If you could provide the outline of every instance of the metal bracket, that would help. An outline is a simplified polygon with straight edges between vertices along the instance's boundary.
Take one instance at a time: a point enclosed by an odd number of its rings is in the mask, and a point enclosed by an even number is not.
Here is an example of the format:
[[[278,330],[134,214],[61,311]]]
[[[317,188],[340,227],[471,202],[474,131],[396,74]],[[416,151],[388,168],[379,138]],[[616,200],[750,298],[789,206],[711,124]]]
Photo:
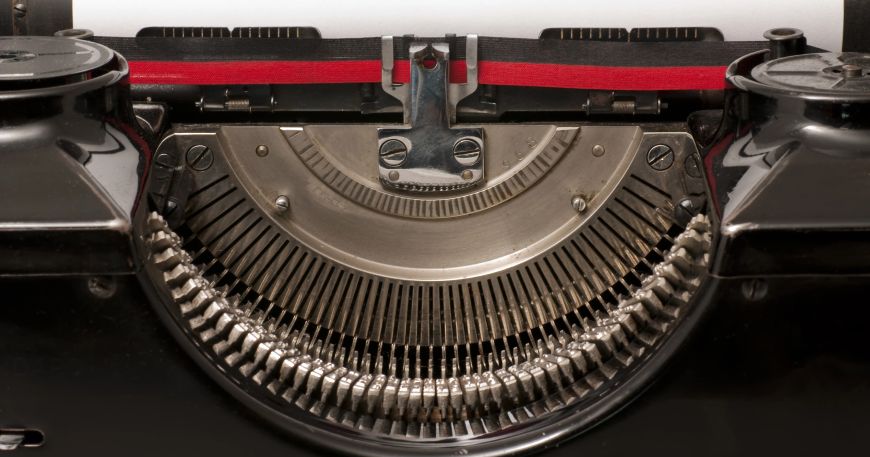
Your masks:
[[[419,192],[445,192],[459,190],[479,184],[483,179],[484,145],[482,128],[454,128],[450,125],[456,121],[456,105],[477,89],[477,35],[469,35],[466,39],[466,55],[467,83],[452,85],[449,81],[449,44],[442,42],[414,42],[409,47],[410,85],[397,85],[393,83],[394,56],[393,37],[382,38],[382,86],[384,91],[402,102],[405,126],[400,128],[378,128],[379,174],[381,183],[385,188]]]
[[[600,91],[594,90],[588,92],[586,103],[580,108],[589,115],[604,114],[629,114],[634,115],[649,114],[656,115],[660,114],[662,107],[662,103],[658,92],[606,91]]]
[[[204,87],[202,96],[197,105],[201,111],[230,111],[253,112],[258,111],[267,112],[272,111],[276,103],[270,85],[257,85],[255,86],[224,86]]]

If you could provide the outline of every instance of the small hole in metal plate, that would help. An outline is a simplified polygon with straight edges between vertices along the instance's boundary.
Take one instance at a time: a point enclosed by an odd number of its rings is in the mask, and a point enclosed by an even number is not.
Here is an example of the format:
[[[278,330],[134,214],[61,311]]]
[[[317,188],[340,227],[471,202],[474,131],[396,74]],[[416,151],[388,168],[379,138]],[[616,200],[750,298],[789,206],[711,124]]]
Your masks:
[[[430,70],[434,69],[437,65],[437,61],[433,56],[429,56],[422,59],[422,65],[424,69]]]
[[[42,431],[34,429],[18,428],[4,428],[0,430],[0,451],[11,451],[22,448],[33,447],[38,447],[44,445],[45,437]]]

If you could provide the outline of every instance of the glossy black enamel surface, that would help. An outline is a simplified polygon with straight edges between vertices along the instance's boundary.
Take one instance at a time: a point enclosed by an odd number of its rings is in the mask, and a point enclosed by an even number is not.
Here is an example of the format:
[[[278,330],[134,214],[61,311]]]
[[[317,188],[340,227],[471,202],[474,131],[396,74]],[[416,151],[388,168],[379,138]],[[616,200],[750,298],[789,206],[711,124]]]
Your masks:
[[[148,146],[139,136],[130,101],[127,62],[113,51],[98,44],[73,39],[40,37],[2,37],[0,43],[0,184],[0,275],[110,273],[131,272],[134,264],[131,242],[132,227],[129,221],[148,158]]]
[[[863,437],[870,429],[865,413],[870,405],[870,352],[865,345],[865,327],[870,311],[860,299],[863,283],[845,280],[812,281],[770,283],[768,298],[748,303],[740,296],[741,284],[736,282],[723,289],[731,292],[713,309],[684,350],[680,351],[663,375],[642,397],[598,427],[544,455],[621,455],[632,454],[682,456],[711,455],[787,455],[861,454]],[[121,281],[118,296],[104,302],[88,296],[83,281],[34,279],[0,282],[6,294],[0,324],[0,372],[4,373],[0,389],[0,426],[24,426],[44,431],[47,443],[41,448],[26,449],[10,455],[58,456],[249,455],[318,455],[315,451],[287,439],[249,413],[208,378],[176,345],[140,294],[132,277]]]
[[[864,200],[870,192],[870,128],[868,124],[868,95],[863,85],[867,78],[857,64],[858,77],[843,76],[843,62],[855,61],[863,65],[868,57],[857,53],[824,53],[796,55],[766,62],[764,53],[755,53],[738,60],[728,68],[728,79],[734,86],[726,96],[723,121],[717,139],[704,151],[704,164],[711,190],[713,206],[721,222],[721,235],[712,269],[714,275],[729,277],[787,275],[870,274],[870,208]]]

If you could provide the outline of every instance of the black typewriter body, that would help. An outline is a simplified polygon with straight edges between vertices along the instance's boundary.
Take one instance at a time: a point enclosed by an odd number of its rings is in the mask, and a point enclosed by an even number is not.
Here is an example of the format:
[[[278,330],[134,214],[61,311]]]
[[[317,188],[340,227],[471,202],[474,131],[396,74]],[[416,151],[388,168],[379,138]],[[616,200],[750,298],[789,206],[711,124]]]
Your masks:
[[[324,38],[312,27],[149,27],[129,39],[69,28],[64,15],[29,16],[16,6],[0,40],[0,294],[0,450],[27,455],[282,455],[626,455],[731,455],[860,453],[870,396],[870,360],[864,341],[870,248],[870,43],[850,18],[843,52],[827,52],[794,27],[760,31],[765,41],[730,41],[713,28],[546,29],[537,40],[477,36]],[[850,3],[852,18],[870,10]]]

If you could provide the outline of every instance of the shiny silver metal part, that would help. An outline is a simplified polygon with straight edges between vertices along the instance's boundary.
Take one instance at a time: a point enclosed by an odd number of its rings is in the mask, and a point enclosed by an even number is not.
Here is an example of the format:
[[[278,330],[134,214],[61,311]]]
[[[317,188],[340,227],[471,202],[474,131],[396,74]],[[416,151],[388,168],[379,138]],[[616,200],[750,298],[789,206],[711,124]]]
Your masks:
[[[486,184],[465,193],[445,196],[399,193],[383,189],[374,177],[377,172],[368,156],[360,155],[356,141],[367,141],[374,136],[370,128],[359,126],[326,126],[286,127],[281,129],[292,152],[292,156],[281,155],[269,162],[240,159],[240,165],[256,167],[255,174],[268,173],[266,166],[283,168],[296,165],[294,156],[298,157],[309,171],[332,190],[358,204],[381,213],[418,219],[434,219],[453,218],[482,211],[510,200],[540,180],[566,153],[577,137],[579,129],[575,127],[544,126],[487,126],[485,130],[490,138],[490,149],[486,152],[492,165],[484,173]],[[637,129],[611,130],[615,142],[624,148],[636,139]],[[614,166],[620,157],[615,156],[607,160],[600,161],[596,170]],[[251,135],[256,132],[246,130],[233,135],[241,140],[238,134]],[[616,134],[625,134],[623,138],[616,139]],[[570,161],[583,160],[579,155]]]
[[[488,139],[486,185],[454,194],[409,194],[382,188],[377,165],[363,150],[377,135],[377,127],[364,125],[309,125],[296,127],[259,126],[181,127],[158,148],[157,154],[183,154],[196,144],[214,151],[214,165],[202,171],[189,166],[190,190],[183,202],[183,217],[170,227],[157,212],[146,219],[146,271],[173,314],[201,348],[230,377],[280,404],[279,411],[304,411],[326,421],[381,439],[438,441],[488,436],[583,402],[597,390],[621,381],[623,374],[657,347],[678,323],[704,280],[710,244],[709,224],[704,216],[682,219],[676,214],[681,200],[705,195],[703,179],[688,173],[684,165],[698,151],[686,133],[646,131],[634,126],[482,125]],[[648,165],[647,150],[663,143],[674,153],[673,165],[661,171]],[[275,204],[283,195],[293,210],[283,212]],[[252,152],[261,144],[271,152],[263,157]]]
[[[394,50],[394,40],[392,36],[383,36],[381,40],[381,47],[382,55],[381,84],[382,88],[386,93],[400,101],[403,106],[403,118],[406,123],[409,117],[410,104],[408,103],[409,97],[409,87],[406,85],[393,83],[393,72],[395,67]]]
[[[450,126],[456,120],[456,105],[477,88],[477,67],[476,63],[477,43],[476,36],[468,36],[466,42],[467,83],[453,84],[449,82],[450,51],[447,43],[414,42],[409,48],[410,84],[400,91],[392,81],[393,55],[392,40],[385,37],[383,53],[383,87],[403,103],[405,125],[401,127],[387,127],[378,129],[379,172],[382,185],[388,189],[416,192],[452,192],[477,185],[484,179],[484,139],[480,128]]]
[[[255,304],[240,296],[232,296],[204,276],[208,268],[198,266],[184,248],[182,238],[173,232],[156,212],[148,217],[150,261],[161,272],[172,299],[190,331],[231,369],[253,381],[291,407],[301,408],[319,417],[366,433],[418,441],[482,435],[508,428],[574,404],[614,378],[653,345],[681,315],[700,283],[707,264],[710,239],[707,217],[697,215],[675,239],[663,258],[641,282],[603,311],[568,328],[496,355],[492,352],[464,358],[464,367],[446,365],[443,357],[440,366],[422,365],[421,353],[391,353],[389,359],[358,353],[355,344],[337,346],[301,330],[281,323],[281,318],[255,311]]]
[[[465,49],[466,83],[450,83],[447,96],[448,106],[448,112],[450,122],[456,122],[456,107],[458,103],[476,90],[478,86],[478,35],[470,34],[465,36]],[[411,105],[409,85],[393,83],[393,73],[395,65],[394,52],[394,37],[385,35],[381,40],[382,68],[381,86],[384,91],[398,100],[402,103],[405,123],[409,123]]]
[[[684,157],[697,152],[688,134],[647,132],[635,126],[558,127],[550,125],[488,125],[483,128],[491,143],[486,152],[490,163],[501,165],[487,167],[486,185],[458,194],[408,194],[387,191],[379,185],[377,165],[362,148],[376,137],[376,129],[365,125],[311,125],[303,127],[224,126],[219,129],[179,130],[158,148],[157,155],[202,144],[214,152],[215,164],[203,172],[190,171],[197,182],[188,200],[187,221],[196,230],[207,228],[206,240],[225,235],[228,223],[241,231],[263,214],[263,222],[275,228],[281,239],[294,240],[343,265],[379,276],[410,280],[437,281],[476,277],[522,264],[544,253],[590,221],[565,203],[577,194],[587,199],[587,216],[614,204],[618,219],[608,224],[630,241],[630,228],[644,235],[647,225],[635,213],[643,214],[662,233],[670,229],[673,208],[688,190],[703,196],[704,188],[701,178],[682,177]],[[676,164],[665,172],[653,170],[647,163],[646,151],[656,144],[669,144],[677,154]],[[285,213],[276,212],[274,202],[281,194],[293,201],[293,210]],[[629,208],[612,201],[620,187],[632,187],[622,200]],[[272,152],[264,158],[251,153],[260,144],[267,144]],[[609,153],[597,158],[591,152],[594,144],[606,145]],[[621,252],[625,243],[616,239],[609,244]],[[611,229],[601,227],[602,236],[612,238]],[[592,263],[606,270],[608,261]],[[649,242],[656,243],[660,234],[650,235]],[[486,243],[484,250],[468,248]]]

